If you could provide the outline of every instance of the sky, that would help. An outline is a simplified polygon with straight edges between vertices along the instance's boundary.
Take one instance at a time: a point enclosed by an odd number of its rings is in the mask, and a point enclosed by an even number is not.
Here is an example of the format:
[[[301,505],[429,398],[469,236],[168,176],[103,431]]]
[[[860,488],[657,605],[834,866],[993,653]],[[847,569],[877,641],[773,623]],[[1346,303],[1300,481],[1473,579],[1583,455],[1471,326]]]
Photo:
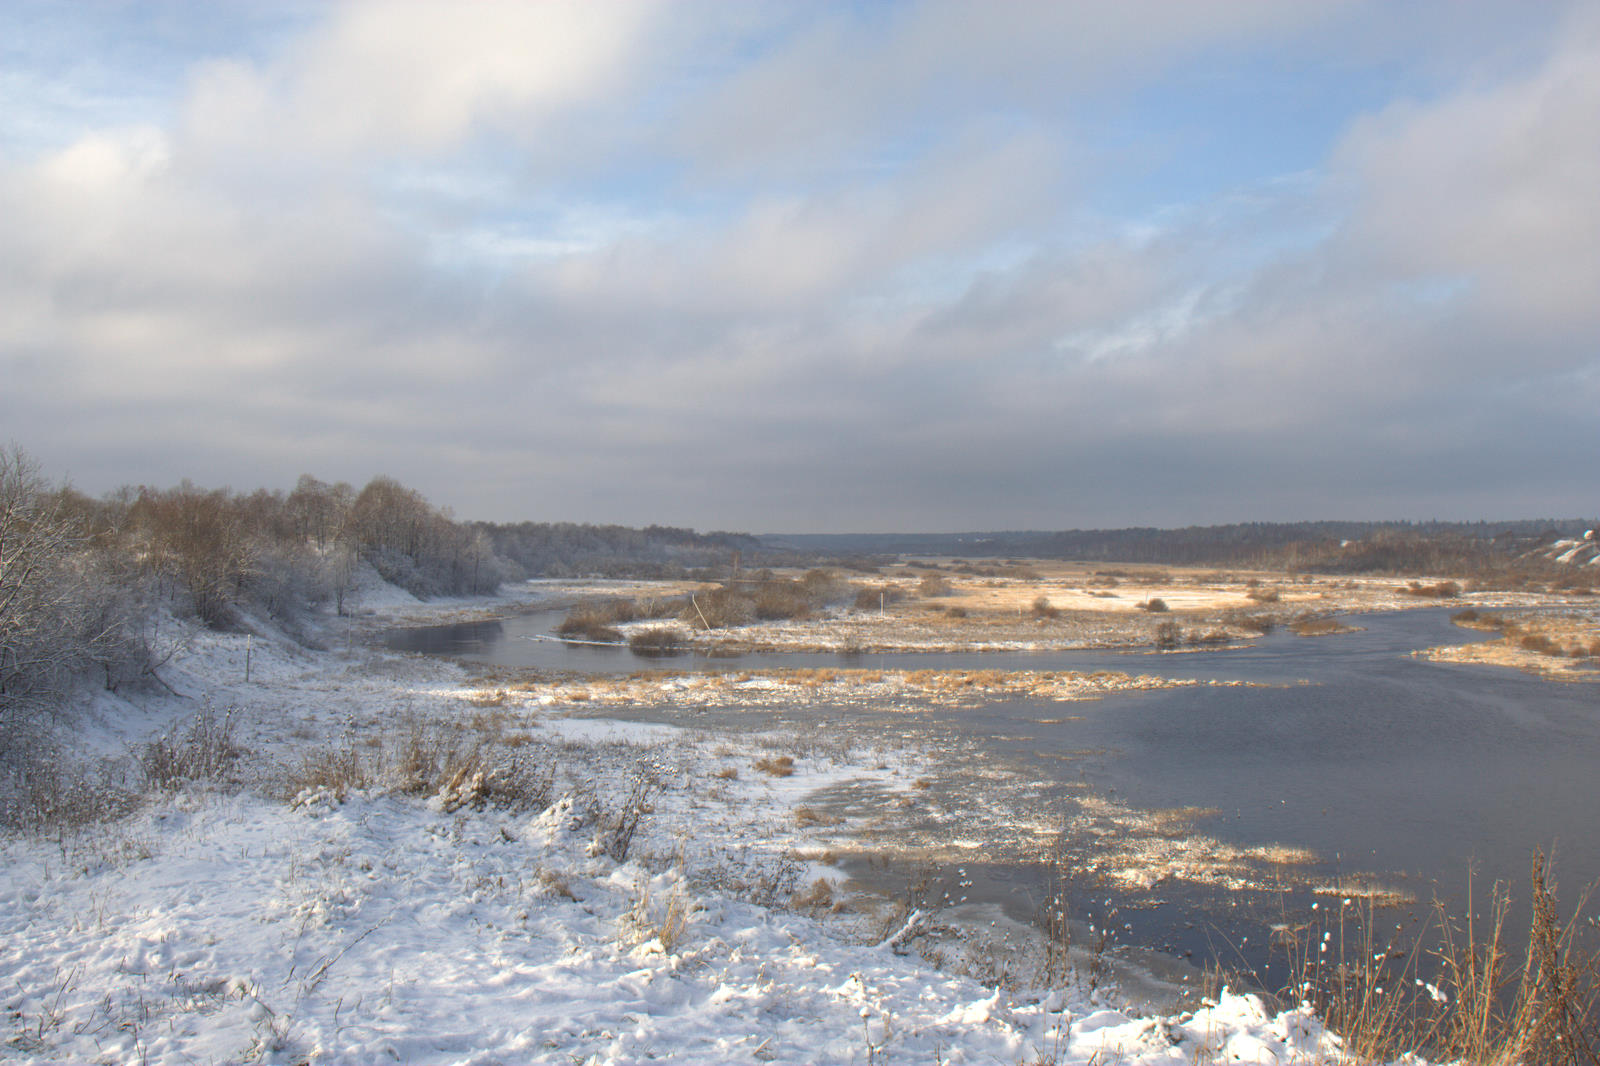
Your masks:
[[[0,441],[21,445],[48,474],[95,495],[126,484],[291,488],[302,473],[359,485],[388,474],[466,519],[664,524],[768,533],[1049,529],[1327,519],[1499,519],[1600,513],[1600,4],[1469,0],[1131,0],[1097,3],[498,3],[9,1],[0,4]]]

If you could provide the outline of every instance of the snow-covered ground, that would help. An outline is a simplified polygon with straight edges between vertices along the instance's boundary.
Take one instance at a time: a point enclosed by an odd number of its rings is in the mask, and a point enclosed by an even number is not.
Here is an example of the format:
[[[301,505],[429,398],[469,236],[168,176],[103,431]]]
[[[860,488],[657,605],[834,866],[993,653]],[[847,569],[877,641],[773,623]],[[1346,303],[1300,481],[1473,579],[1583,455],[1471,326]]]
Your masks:
[[[1337,1061],[1338,1044],[1305,1010],[1270,1016],[1257,998],[1226,994],[1197,1013],[1144,1017],[1081,985],[1032,989],[1015,975],[1003,986],[935,967],[906,946],[928,915],[917,908],[853,904],[802,814],[813,791],[861,780],[888,791],[915,788],[919,754],[580,717],[524,694],[480,688],[457,666],[374,651],[330,627],[318,652],[270,635],[221,635],[172,624],[163,636],[178,647],[161,676],[179,694],[99,695],[71,731],[75,751],[108,759],[130,784],[140,783],[133,754],[158,735],[178,754],[206,747],[225,726],[238,753],[219,774],[155,789],[121,819],[7,835],[0,843],[0,1061],[94,1063],[621,1063],[644,1062],[1148,1063]],[[368,610],[411,614],[411,604],[373,592]],[[212,732],[190,733],[196,715]]]

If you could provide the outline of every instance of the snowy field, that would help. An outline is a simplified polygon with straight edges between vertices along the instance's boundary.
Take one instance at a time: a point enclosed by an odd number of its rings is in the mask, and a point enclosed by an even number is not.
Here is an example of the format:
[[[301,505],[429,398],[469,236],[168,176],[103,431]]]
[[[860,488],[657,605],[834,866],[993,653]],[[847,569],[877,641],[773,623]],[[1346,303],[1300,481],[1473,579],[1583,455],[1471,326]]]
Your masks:
[[[451,664],[376,652],[330,627],[318,652],[269,635],[221,635],[170,624],[166,691],[94,699],[68,731],[73,750],[105,760],[95,772],[122,785],[75,792],[65,768],[45,800],[129,807],[120,817],[11,834],[0,845],[0,1006],[7,1021],[0,1061],[92,1063],[1120,1063],[1339,1062],[1338,1043],[1304,1010],[1270,1017],[1257,998],[1225,994],[1197,1013],[1146,1017],[1075,980],[983,982],[981,965],[940,971],[911,946],[931,915],[907,903],[855,900],[800,815],[814,790],[864,779],[878,789],[911,790],[922,768],[919,754],[580,717],[534,693],[484,689]],[[371,597],[381,616],[410,614],[402,597]]]

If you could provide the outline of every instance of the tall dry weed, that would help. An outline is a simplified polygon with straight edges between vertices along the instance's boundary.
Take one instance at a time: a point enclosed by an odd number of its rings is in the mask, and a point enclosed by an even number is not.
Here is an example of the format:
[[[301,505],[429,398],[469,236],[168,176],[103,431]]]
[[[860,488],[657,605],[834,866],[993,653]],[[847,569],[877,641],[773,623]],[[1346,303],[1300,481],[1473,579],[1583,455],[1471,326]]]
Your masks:
[[[1497,1066],[1600,1066],[1600,927],[1581,916],[1590,896],[1585,892],[1571,918],[1562,921],[1546,857],[1536,850],[1531,863],[1527,944],[1518,944],[1509,924],[1513,900],[1503,883],[1493,888],[1485,918],[1477,917],[1477,901],[1469,891],[1465,918],[1455,919],[1439,901],[1423,929],[1398,937],[1372,906],[1342,906],[1323,921],[1301,925],[1287,936],[1291,983],[1282,993],[1288,1000],[1309,1003],[1361,1062],[1393,1062],[1415,1054],[1431,1061]]]

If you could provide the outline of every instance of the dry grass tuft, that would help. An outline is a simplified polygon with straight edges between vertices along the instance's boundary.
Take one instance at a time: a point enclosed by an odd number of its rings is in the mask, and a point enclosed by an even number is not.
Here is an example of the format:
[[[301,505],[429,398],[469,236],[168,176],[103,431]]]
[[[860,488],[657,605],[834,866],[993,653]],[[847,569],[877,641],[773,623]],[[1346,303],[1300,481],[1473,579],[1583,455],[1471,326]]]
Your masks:
[[[795,768],[794,759],[789,755],[763,757],[754,763],[754,768],[759,771],[775,777],[785,777],[792,776]]]
[[[517,743],[502,742],[498,726],[481,723],[478,729],[463,723],[438,724],[411,719],[357,741],[352,735],[340,743],[312,751],[283,774],[278,787],[293,803],[308,795],[326,795],[342,801],[351,791],[379,788],[410,795],[434,797],[444,812],[491,805],[512,810],[540,809],[548,804],[554,777],[553,764],[539,762],[532,739],[521,733]]]
[[[838,816],[825,814],[809,806],[801,806],[794,809],[796,824],[801,827],[812,826],[812,825],[826,827],[842,824],[844,819]]]
[[[1423,585],[1413,579],[1407,586],[1397,589],[1401,594],[1425,598],[1453,598],[1461,594],[1461,586],[1454,581],[1445,580],[1429,585]]]
[[[803,891],[796,892],[791,898],[791,905],[799,909],[825,910],[838,908],[833,884],[828,878],[818,877]]]

